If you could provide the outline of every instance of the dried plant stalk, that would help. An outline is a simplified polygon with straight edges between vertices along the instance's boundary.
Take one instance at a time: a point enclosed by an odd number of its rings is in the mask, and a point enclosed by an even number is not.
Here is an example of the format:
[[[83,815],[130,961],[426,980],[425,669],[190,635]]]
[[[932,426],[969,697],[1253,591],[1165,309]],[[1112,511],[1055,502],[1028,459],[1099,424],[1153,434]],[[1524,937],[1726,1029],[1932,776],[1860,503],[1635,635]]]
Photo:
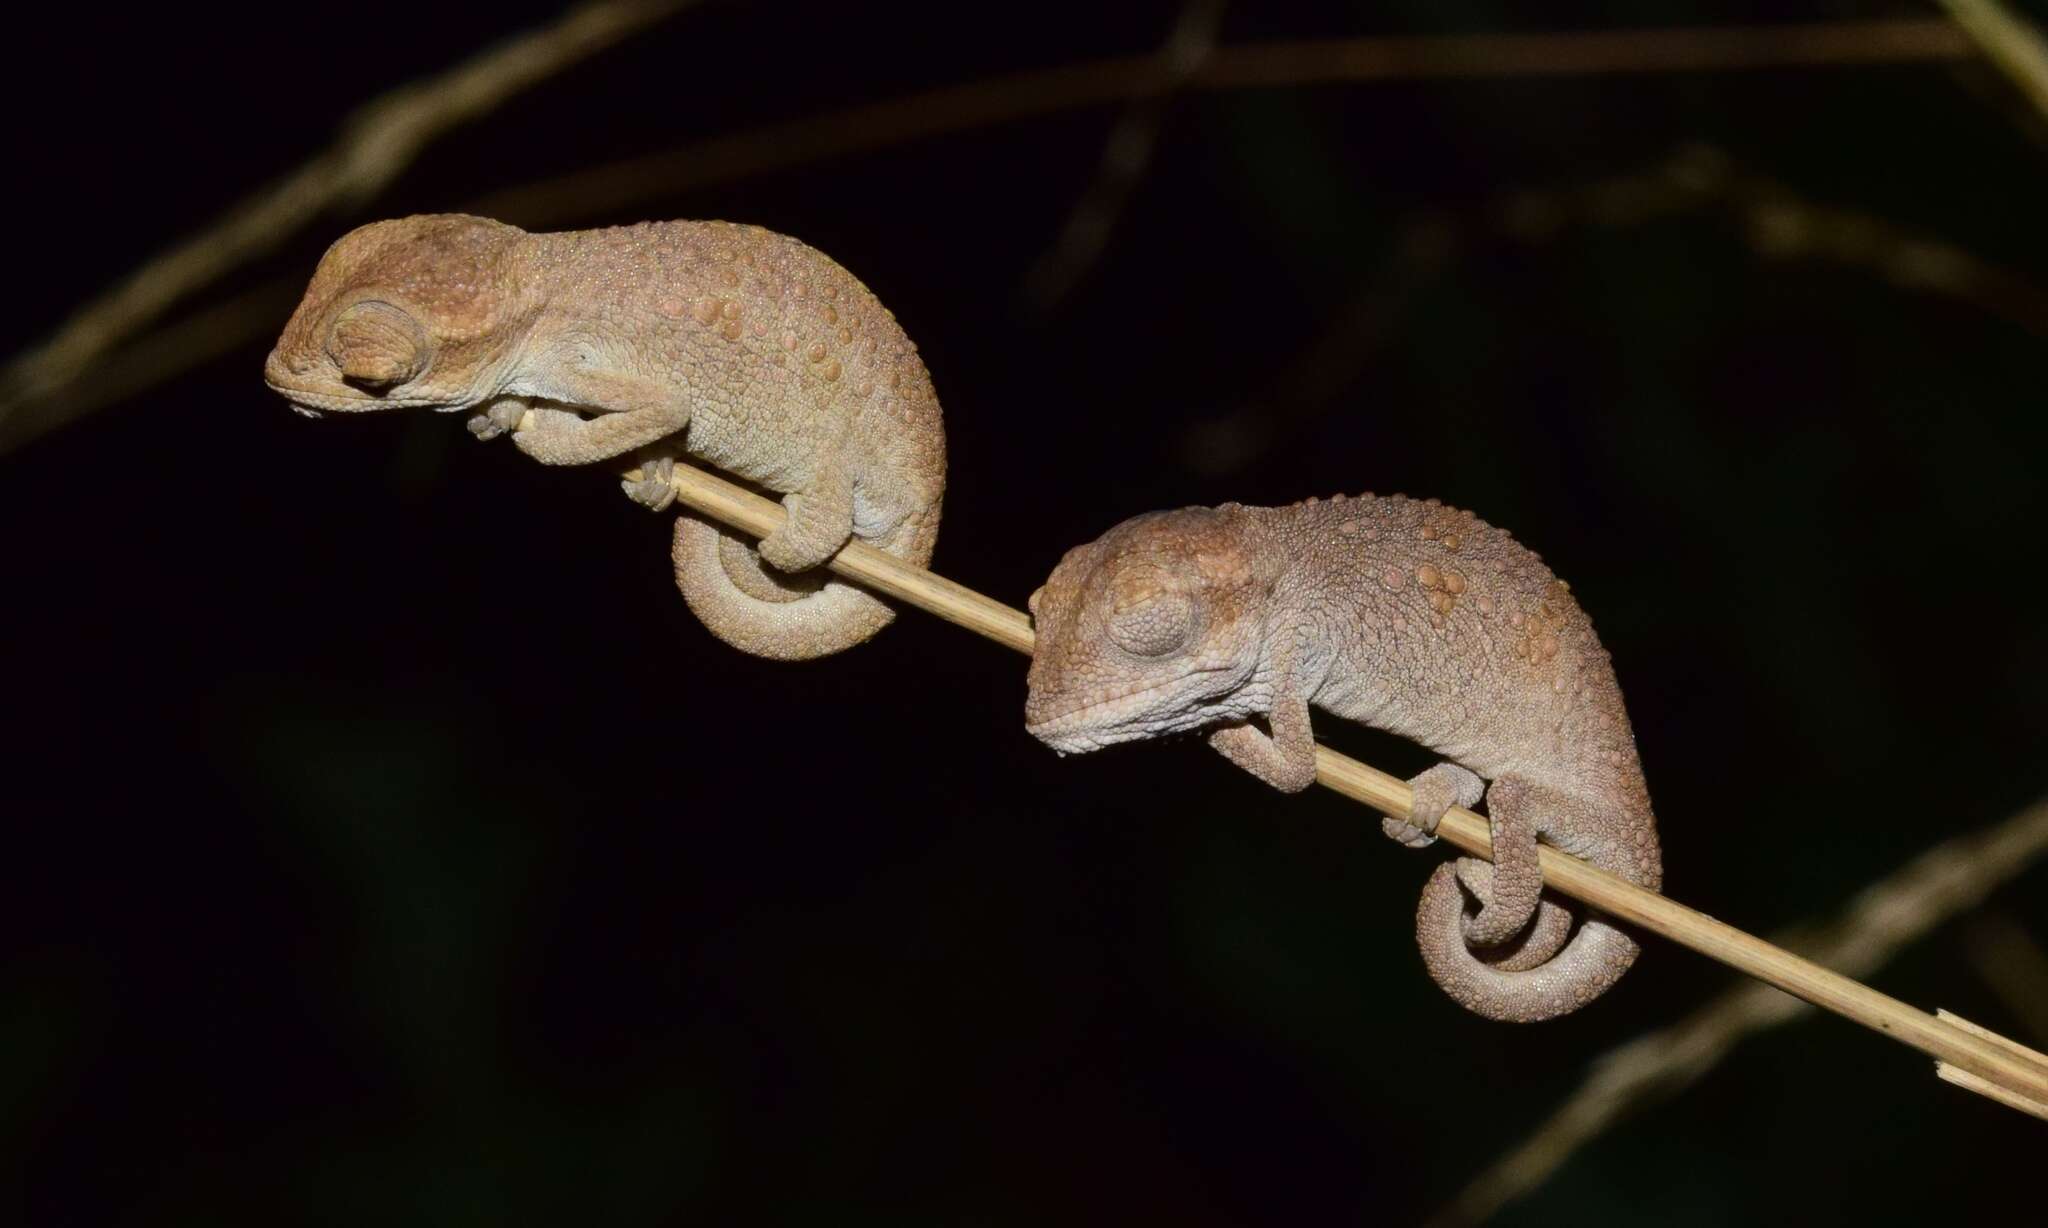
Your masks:
[[[2012,1041],[1986,1036],[1913,1007],[1654,892],[1650,892],[1546,845],[1539,849],[1545,886],[1623,921],[1672,940],[1768,984],[1926,1053],[1943,1063],[2048,1109],[2048,1067]],[[855,540],[827,563],[829,570],[1029,655],[1035,639],[1027,615]],[[702,470],[678,464],[673,481],[679,503],[752,535],[765,536],[782,523],[781,506]],[[1412,797],[1404,781],[1318,745],[1318,784],[1398,818],[1408,815]],[[1468,853],[1490,858],[1490,827],[1485,817],[1453,807],[1439,824],[1438,836]]]
[[[1432,1222],[1439,1228],[1480,1222],[1544,1184],[1574,1153],[1643,1104],[1676,1092],[1701,1078],[1745,1038],[1807,1015],[1808,1006],[1754,982],[1726,991],[1678,1022],[1637,1036],[1594,1060],[1584,1081],[1538,1126],[1474,1178]],[[1854,976],[1869,976],[1904,947],[1955,916],[1978,906],[1991,893],[2048,854],[2048,800],[2043,800],[1993,826],[1945,841],[1860,892],[1828,925],[1805,925],[1776,936],[1777,943]]]

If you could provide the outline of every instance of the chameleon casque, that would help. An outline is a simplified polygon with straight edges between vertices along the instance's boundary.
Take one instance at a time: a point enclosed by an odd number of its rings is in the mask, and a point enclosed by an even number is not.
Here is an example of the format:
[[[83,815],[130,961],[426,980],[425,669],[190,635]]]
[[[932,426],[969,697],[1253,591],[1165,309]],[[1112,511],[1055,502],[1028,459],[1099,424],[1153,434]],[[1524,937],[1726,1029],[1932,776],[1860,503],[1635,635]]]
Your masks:
[[[676,520],[673,550],[676,580],[692,611],[722,640],[751,653],[790,660],[825,655],[860,643],[892,620],[890,607],[858,588],[810,572],[854,536],[915,565],[928,561],[936,538],[946,468],[939,402],[914,346],[889,312],[846,269],[795,239],[755,227],[716,222],[676,221],[541,235],[475,216],[423,215],[374,223],[349,232],[328,250],[265,366],[266,382],[304,414],[416,408],[471,412],[470,429],[481,439],[509,433],[518,449],[547,464],[581,464],[627,457],[645,476],[624,482],[627,495],[659,511],[673,501],[672,466],[684,452],[782,495],[788,522],[755,548],[733,533],[687,512]]]
[[[1594,915],[1581,921],[1541,894],[1538,839],[1653,890],[1662,876],[1654,821],[1628,717],[1607,655],[1564,583],[1506,533],[1438,502],[1366,495],[1271,508],[1228,505],[1140,515],[1067,554],[1030,602],[1038,637],[1028,680],[1027,729],[1063,754],[1200,729],[1223,756],[1283,791],[1304,790],[1316,777],[1310,706],[1416,740],[1447,760],[1411,779],[1415,803],[1406,821],[1384,820],[1386,834],[1409,846],[1427,845],[1447,808],[1487,802],[1495,862],[1465,857],[1435,870],[1417,908],[1418,939],[1429,974],[1460,1004],[1494,1020],[1533,1021],[1568,1013],[1605,991],[1631,966],[1639,947],[1626,933]]]

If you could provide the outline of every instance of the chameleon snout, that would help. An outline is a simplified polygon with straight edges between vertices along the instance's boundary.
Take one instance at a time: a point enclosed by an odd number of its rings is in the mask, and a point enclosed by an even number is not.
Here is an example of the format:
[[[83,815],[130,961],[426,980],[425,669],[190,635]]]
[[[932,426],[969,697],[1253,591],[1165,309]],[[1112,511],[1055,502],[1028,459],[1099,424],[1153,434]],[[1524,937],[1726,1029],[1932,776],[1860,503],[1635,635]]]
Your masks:
[[[264,379],[268,386],[285,397],[295,412],[307,417],[320,417],[318,409],[305,403],[301,395],[295,395],[295,391],[303,386],[308,368],[313,364],[279,346],[267,356],[264,368]]]

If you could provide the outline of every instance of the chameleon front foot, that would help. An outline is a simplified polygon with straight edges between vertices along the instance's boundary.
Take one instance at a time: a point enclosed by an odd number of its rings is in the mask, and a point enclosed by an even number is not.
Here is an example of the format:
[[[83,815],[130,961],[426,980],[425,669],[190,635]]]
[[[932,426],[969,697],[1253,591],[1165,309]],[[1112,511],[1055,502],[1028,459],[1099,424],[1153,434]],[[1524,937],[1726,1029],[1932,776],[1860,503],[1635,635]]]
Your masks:
[[[1209,744],[1227,759],[1282,792],[1300,792],[1316,780],[1315,746],[1306,701],[1283,686],[1283,698],[1274,703],[1268,714],[1271,736],[1244,722],[1217,729],[1209,735]]]
[[[1444,814],[1453,806],[1468,808],[1478,803],[1486,792],[1486,782],[1476,774],[1456,764],[1442,762],[1407,781],[1412,793],[1410,814],[1405,820],[1389,817],[1381,820],[1384,834],[1409,848],[1425,848],[1437,841],[1436,830]]]
[[[485,441],[495,439],[516,429],[529,406],[522,401],[508,399],[499,401],[468,416],[466,424],[468,430],[475,438]]]
[[[675,460],[673,456],[646,456],[640,463],[641,479],[622,479],[621,487],[627,497],[655,512],[663,511],[675,502],[676,492],[674,484]]]

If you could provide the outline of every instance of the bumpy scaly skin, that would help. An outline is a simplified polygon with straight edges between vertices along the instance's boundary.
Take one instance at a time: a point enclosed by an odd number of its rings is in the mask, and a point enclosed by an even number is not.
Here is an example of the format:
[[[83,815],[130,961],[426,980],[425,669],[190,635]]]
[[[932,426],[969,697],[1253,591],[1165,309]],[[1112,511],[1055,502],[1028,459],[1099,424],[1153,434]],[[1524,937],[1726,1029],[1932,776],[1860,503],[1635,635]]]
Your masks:
[[[1493,1019],[1533,1022],[1577,1009],[1612,985],[1636,958],[1637,944],[1609,923],[1590,916],[1572,933],[1568,911],[1539,895],[1538,838],[1649,889],[1660,886],[1661,868],[1652,812],[1619,687],[1587,617],[1536,555],[1472,515],[1426,501],[1365,495],[1270,509],[1228,505],[1138,516],[1068,554],[1030,603],[1038,628],[1026,712],[1029,731],[1064,753],[1199,729],[1224,756],[1282,790],[1304,789],[1316,778],[1309,706],[1416,739],[1448,760],[1411,780],[1416,800],[1407,822],[1386,821],[1387,834],[1411,846],[1427,844],[1447,807],[1487,802],[1496,860],[1463,859],[1437,868],[1424,890],[1416,923],[1427,970],[1458,1003]]]
[[[777,658],[813,658],[860,643],[892,619],[891,609],[862,590],[804,572],[825,561],[853,536],[916,564],[930,559],[944,483],[944,438],[938,401],[915,348],[890,314],[852,274],[797,240],[755,227],[684,221],[538,235],[481,218],[432,214],[376,223],[347,234],[329,250],[266,365],[266,382],[305,413],[418,407],[471,412],[470,429],[482,439],[510,433],[519,449],[547,464],[580,464],[622,458],[648,476],[624,483],[628,495],[658,510],[674,499],[664,476],[685,452],[783,495],[789,521],[755,550],[728,532],[687,513],[675,525],[676,580],[691,608],[717,636],[746,651]]]

